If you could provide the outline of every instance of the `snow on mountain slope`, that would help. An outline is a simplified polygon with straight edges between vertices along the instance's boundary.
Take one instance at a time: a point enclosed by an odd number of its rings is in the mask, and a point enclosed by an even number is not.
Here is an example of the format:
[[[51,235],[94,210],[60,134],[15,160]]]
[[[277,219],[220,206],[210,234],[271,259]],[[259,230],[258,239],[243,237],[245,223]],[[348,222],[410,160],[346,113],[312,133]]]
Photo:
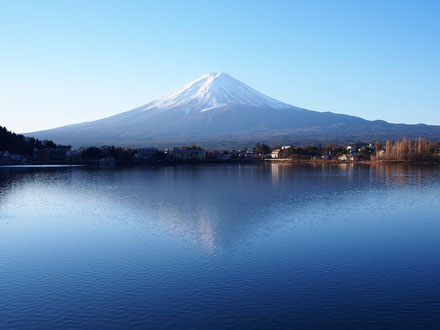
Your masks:
[[[238,80],[223,72],[204,75],[175,92],[169,95],[152,102],[138,109],[140,111],[146,111],[156,109],[164,110],[179,107],[186,112],[195,111],[203,112],[227,105],[244,105],[256,107],[266,107],[282,109],[285,108],[292,108],[292,106],[281,102],[269,97],[246,85]]]

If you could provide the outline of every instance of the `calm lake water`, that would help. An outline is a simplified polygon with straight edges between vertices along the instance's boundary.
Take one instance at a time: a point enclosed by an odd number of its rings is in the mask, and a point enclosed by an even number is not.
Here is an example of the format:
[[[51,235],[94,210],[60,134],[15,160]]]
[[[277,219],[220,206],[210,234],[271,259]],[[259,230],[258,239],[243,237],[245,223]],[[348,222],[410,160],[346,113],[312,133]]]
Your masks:
[[[440,328],[440,166],[362,166],[227,165],[215,166],[150,167],[103,170],[83,168],[0,168],[0,328],[57,328],[72,327],[143,328],[171,327],[182,328],[263,327],[436,328]]]

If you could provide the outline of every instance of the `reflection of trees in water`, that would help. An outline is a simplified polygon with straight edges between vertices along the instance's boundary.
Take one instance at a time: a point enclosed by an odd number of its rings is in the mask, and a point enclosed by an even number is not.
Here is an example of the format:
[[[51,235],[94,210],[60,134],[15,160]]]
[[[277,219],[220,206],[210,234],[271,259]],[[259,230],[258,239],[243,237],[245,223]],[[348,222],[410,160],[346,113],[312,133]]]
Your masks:
[[[376,182],[384,182],[389,187],[395,185],[403,186],[416,185],[421,186],[429,182],[432,178],[432,173],[438,173],[440,166],[433,164],[422,164],[394,163],[387,164],[378,163],[369,165],[370,170],[370,177]]]
[[[6,189],[14,182],[20,181],[20,178],[24,176],[31,171],[28,170],[30,169],[20,168],[1,167],[0,170],[0,188],[1,190]]]

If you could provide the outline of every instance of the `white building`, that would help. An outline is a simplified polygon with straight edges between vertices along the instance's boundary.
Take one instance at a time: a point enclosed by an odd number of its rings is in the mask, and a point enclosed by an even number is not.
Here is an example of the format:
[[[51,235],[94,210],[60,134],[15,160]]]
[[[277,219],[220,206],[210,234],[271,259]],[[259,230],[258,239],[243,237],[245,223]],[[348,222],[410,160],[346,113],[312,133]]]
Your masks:
[[[355,160],[355,156],[354,156],[350,154],[345,154],[340,156],[339,155],[338,160],[345,161],[353,161]]]
[[[274,150],[273,150],[271,154],[271,158],[275,159],[279,158],[279,155],[281,150],[280,149],[276,149]]]

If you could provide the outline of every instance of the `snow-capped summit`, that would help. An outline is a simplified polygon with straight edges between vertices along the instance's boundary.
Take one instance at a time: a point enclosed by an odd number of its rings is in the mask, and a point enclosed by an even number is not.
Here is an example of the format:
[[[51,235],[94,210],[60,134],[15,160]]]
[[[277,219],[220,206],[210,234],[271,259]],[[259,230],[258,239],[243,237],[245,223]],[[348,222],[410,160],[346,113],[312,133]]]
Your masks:
[[[186,112],[195,111],[203,112],[227,105],[245,105],[258,107],[287,108],[291,106],[269,97],[263,94],[232,77],[226,73],[221,72],[217,73],[212,73],[203,75],[175,92],[169,95],[154,101],[138,109],[144,111],[155,109],[169,109],[179,107]]]

